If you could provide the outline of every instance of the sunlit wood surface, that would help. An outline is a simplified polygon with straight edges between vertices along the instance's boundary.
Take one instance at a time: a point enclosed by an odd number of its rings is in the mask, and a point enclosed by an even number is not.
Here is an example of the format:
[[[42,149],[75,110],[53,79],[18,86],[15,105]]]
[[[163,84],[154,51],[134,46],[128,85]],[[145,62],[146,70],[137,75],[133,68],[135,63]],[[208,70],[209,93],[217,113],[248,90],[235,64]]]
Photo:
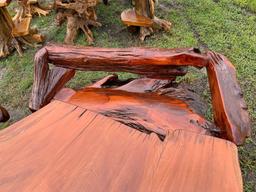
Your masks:
[[[53,101],[44,108],[6,129],[0,132],[0,191],[7,192],[17,191],[22,192],[54,192],[58,191],[65,192],[74,192],[87,191],[91,192],[114,191],[138,191],[142,192],[151,191],[173,191],[177,192],[192,191],[201,192],[210,191],[214,192],[218,191],[231,192],[242,191],[242,183],[236,146],[230,142],[210,136],[202,135],[180,130],[170,131],[163,141],[158,138],[156,134],[146,134],[106,117],[76,106],[59,101]]]

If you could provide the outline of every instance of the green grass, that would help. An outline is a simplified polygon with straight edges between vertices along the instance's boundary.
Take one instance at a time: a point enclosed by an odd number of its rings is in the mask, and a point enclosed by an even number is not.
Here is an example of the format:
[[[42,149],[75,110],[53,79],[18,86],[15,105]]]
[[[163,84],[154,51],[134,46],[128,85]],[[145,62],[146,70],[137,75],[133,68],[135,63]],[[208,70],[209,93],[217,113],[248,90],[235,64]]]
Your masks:
[[[255,12],[256,12],[256,1],[254,0],[235,0],[235,4],[236,3],[241,6],[245,8],[247,8]]]
[[[239,148],[240,163],[243,175],[245,192],[256,191],[256,136],[255,134],[256,124],[256,23],[255,0],[170,0],[160,0],[156,12],[159,17],[169,20],[173,23],[173,27],[171,31],[166,33],[162,32],[156,33],[149,38],[142,44],[137,37],[126,30],[120,21],[120,17],[121,11],[130,6],[122,0],[112,0],[110,6],[99,5],[97,9],[99,20],[103,25],[101,28],[94,28],[95,46],[106,47],[116,47],[145,46],[169,48],[182,47],[197,47],[208,48],[221,53],[228,57],[236,67],[238,76],[249,110],[253,124],[253,133],[244,146]],[[6,107],[11,112],[12,118],[11,123],[22,118],[30,113],[27,107],[33,81],[33,56],[37,49],[29,48],[21,58],[15,53],[7,58],[0,60],[0,104]],[[33,24],[39,28],[42,32],[48,36],[47,41],[57,42],[59,43],[63,42],[65,35],[65,26],[58,28],[54,26],[54,13],[47,17],[38,17],[34,19]],[[89,83],[92,79],[97,79],[106,75],[104,72],[79,72],[76,76],[67,86],[77,89],[82,87]],[[195,84],[207,81],[206,74],[195,70],[191,70],[191,73],[181,80],[191,84]],[[84,35],[80,34],[75,44],[83,45],[87,45]],[[205,90],[200,94],[210,103],[209,92],[206,86]],[[127,78],[133,75],[125,73],[120,73],[122,78]],[[211,119],[210,108],[206,115]],[[0,125],[2,128],[8,126],[8,123]]]

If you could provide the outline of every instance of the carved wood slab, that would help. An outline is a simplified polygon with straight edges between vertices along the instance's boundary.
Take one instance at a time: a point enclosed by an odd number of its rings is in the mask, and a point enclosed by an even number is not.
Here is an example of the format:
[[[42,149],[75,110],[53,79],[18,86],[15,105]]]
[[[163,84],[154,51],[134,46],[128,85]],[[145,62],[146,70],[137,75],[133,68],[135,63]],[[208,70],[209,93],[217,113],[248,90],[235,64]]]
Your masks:
[[[65,192],[76,191],[100,192],[105,191],[136,191],[140,192],[151,191],[165,192],[170,191],[182,191],[213,192],[219,191],[226,192],[242,192],[242,182],[236,147],[233,143],[220,139],[179,130],[173,132],[169,132],[163,142],[154,134],[146,134],[126,126],[103,116],[75,106],[58,101],[54,101],[44,108],[6,129],[0,132],[0,162],[1,166],[0,171],[0,191],[17,191],[21,192],[36,191],[52,192],[59,191]]]

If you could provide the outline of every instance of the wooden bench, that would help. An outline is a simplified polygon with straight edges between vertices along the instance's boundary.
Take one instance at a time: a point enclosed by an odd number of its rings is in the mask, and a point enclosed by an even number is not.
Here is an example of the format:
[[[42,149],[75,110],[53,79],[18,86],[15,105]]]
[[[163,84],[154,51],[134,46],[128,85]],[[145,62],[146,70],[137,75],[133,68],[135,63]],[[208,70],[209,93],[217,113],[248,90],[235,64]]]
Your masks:
[[[36,112],[6,129],[0,132],[0,162],[2,166],[0,170],[0,191],[68,191],[86,191],[90,192],[115,191],[154,191],[165,192],[169,191],[226,192],[243,192],[243,187],[236,145],[242,144],[250,133],[250,122],[243,98],[237,82],[234,67],[223,55],[213,52],[202,53],[198,50],[190,48],[182,49],[130,48],[102,48],[63,46],[50,44],[39,50],[35,56],[35,70],[30,109]],[[197,112],[199,99],[189,92],[173,85],[176,76],[186,75],[186,66],[207,67],[212,95],[215,123],[210,122]],[[75,75],[75,70],[94,71],[123,71],[144,75],[144,77],[127,80],[120,80],[117,75],[110,75],[78,91],[63,87]]]

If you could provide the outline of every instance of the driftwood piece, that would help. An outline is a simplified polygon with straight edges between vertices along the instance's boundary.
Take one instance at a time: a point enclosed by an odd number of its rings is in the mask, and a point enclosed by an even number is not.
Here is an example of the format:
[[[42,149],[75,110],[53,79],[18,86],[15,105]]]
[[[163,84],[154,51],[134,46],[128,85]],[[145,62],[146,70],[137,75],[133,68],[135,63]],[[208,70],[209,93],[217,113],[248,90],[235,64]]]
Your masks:
[[[98,27],[102,25],[97,21],[97,17],[95,8],[97,4],[97,0],[84,0],[74,1],[56,0],[56,8],[57,10],[56,23],[59,27],[66,19],[67,21],[67,32],[64,43],[69,44],[73,44],[80,29],[83,31],[86,37],[89,44],[92,44],[94,40],[92,31],[90,30],[89,26],[93,26]]]
[[[10,116],[7,110],[1,106],[0,107],[0,122],[5,122],[9,120]]]
[[[229,60],[222,55],[217,53],[209,52],[208,54],[211,59],[207,68],[209,80],[210,88],[212,96],[212,100],[214,116],[214,120],[217,126],[221,128],[225,133],[225,137],[237,144],[244,144],[245,138],[249,136],[251,131],[250,118],[247,110],[247,106],[243,98],[243,94],[239,85],[236,78],[236,72],[235,68]]]
[[[0,164],[5,165],[0,168],[0,191],[11,191],[28,192],[32,191],[51,192],[55,191],[68,192],[91,191],[95,192],[124,191],[146,192],[150,191],[159,192],[175,191],[220,192],[242,192],[242,180],[238,157],[237,148],[234,144],[225,140],[180,130],[169,132],[164,140],[160,140],[155,133],[147,134],[131,128],[104,116],[73,105],[58,101],[54,101],[44,108],[0,132]]]
[[[250,132],[249,116],[245,106],[235,74],[235,71],[228,60],[221,56],[221,61],[211,55],[216,53],[201,54],[195,49],[163,49],[141,48],[112,49],[104,48],[81,48],[70,46],[66,46],[48,45],[39,52],[35,58],[44,58],[44,63],[37,59],[35,61],[35,81],[33,86],[33,90],[30,103],[31,110],[37,110],[48,103],[53,98],[55,93],[61,89],[64,85],[74,74],[73,70],[94,71],[107,71],[111,72],[120,71],[130,72],[146,76],[152,78],[159,79],[163,78],[169,80],[174,80],[175,76],[184,75],[184,70],[182,73],[178,70],[184,69],[184,66],[207,67],[208,71],[211,91],[213,100],[214,115],[216,126],[221,126],[220,136],[228,139],[237,144],[241,144]],[[191,100],[191,96],[187,96],[181,92],[173,91],[173,87],[168,87],[168,82],[162,81],[158,82],[163,89],[154,88],[157,84],[155,80],[146,84],[138,80],[129,83],[119,84],[122,82],[117,81],[115,90],[130,92],[140,93],[140,87],[145,93],[147,88],[161,96],[166,96],[178,98],[183,101],[187,101]],[[48,62],[57,67],[69,69],[66,76],[62,73],[66,78],[55,78],[55,85],[51,85],[52,82],[45,80],[45,73],[40,72],[43,65],[48,66]],[[91,86],[99,87],[110,82],[116,82],[116,77],[110,76],[96,84]],[[191,102],[186,102],[189,106],[193,106]],[[177,96],[177,93],[181,93],[181,97]],[[50,93],[45,97],[46,92]],[[161,85],[166,83],[166,87]],[[200,129],[203,126],[199,125]]]
[[[136,26],[140,27],[140,41],[144,41],[145,37],[151,35],[153,32],[155,28],[160,28],[166,30],[164,31],[169,31],[171,28],[171,23],[165,20],[157,18],[155,15],[155,1],[153,0],[136,0],[134,1],[135,5],[134,9],[129,9],[124,11],[121,15],[121,19],[123,23],[129,26]]]

